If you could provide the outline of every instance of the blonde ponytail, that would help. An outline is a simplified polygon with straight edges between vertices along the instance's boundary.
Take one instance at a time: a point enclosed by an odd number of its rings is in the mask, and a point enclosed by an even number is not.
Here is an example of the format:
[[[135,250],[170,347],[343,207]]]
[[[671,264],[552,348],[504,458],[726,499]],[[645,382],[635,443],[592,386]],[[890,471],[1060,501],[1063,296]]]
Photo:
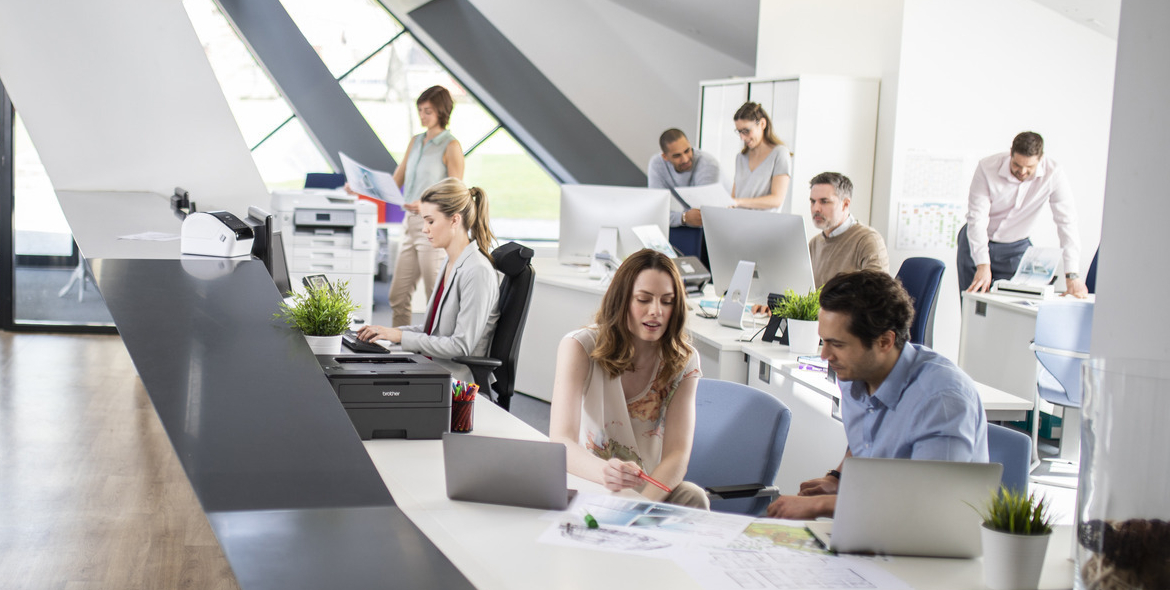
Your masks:
[[[464,228],[470,235],[470,239],[475,242],[483,255],[492,261],[491,250],[495,237],[490,228],[487,198],[483,190],[478,187],[467,188],[463,182],[457,178],[449,177],[426,189],[420,200],[437,206],[440,212],[449,218],[457,214],[461,215]]]

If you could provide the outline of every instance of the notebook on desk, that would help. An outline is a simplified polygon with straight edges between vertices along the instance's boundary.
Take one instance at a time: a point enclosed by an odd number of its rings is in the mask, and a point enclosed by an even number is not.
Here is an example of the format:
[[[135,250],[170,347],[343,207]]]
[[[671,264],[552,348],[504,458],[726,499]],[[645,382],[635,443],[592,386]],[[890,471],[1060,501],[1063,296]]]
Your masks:
[[[443,437],[444,464],[447,494],[449,499],[553,510],[565,510],[577,492],[567,488],[566,449],[564,444],[558,443],[445,433]]]
[[[806,526],[827,548],[840,553],[870,553],[874,554],[971,558],[981,555],[980,519],[975,507],[982,507],[999,486],[1003,467],[997,463],[977,463],[849,457],[844,462],[833,521],[808,522]]]

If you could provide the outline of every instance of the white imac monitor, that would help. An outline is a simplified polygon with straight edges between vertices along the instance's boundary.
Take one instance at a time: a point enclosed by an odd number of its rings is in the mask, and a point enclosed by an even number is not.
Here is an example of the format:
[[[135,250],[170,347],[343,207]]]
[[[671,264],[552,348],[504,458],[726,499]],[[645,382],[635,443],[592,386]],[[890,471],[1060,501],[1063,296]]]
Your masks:
[[[600,228],[611,227],[618,229],[618,256],[622,259],[643,248],[641,242],[631,228],[644,225],[658,225],[665,237],[669,231],[669,208],[672,197],[669,189],[655,189],[613,186],[564,184],[561,188],[560,213],[559,261],[563,264],[587,265],[591,263]]]
[[[802,294],[809,292],[814,283],[808,246],[802,216],[744,209],[733,209],[714,207],[701,207],[702,216],[714,288],[719,296],[725,292],[738,263],[742,260],[755,262],[755,275],[747,301],[751,303],[765,303],[768,293],[783,293],[786,288]]]

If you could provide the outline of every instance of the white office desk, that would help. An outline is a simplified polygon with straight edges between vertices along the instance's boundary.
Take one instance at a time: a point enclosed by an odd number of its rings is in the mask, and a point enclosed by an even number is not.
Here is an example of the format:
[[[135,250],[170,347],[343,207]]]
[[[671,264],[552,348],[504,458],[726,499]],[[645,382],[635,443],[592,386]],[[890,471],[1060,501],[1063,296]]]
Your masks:
[[[789,435],[776,483],[782,493],[795,493],[799,488],[799,483],[820,476],[839,463],[847,445],[843,427],[840,421],[840,388],[828,380],[825,373],[798,369],[797,355],[792,354],[787,347],[776,343],[755,342],[743,344],[742,351],[748,358],[748,384],[774,395],[788,406],[793,415]],[[976,382],[988,420],[1019,420],[1033,407],[1033,402]]]
[[[700,590],[700,586],[672,561],[632,555],[541,544],[536,541],[551,523],[541,518],[546,512],[530,509],[452,501],[446,498],[441,440],[377,440],[364,444],[398,506],[477,588],[484,590],[562,589],[573,590],[668,588],[683,590]],[[956,590],[983,589],[981,560],[906,558],[876,562],[915,588]],[[476,403],[474,434],[539,440],[545,437],[519,420],[490,403]],[[1051,541],[1040,589],[1071,588],[1073,566],[1067,558],[1072,527],[1059,527]],[[584,491],[599,492],[602,486],[569,475],[570,486]]]
[[[589,278],[587,268],[562,265],[554,258],[534,258],[535,281],[531,304],[521,343],[515,387],[517,391],[551,402],[557,348],[561,339],[569,332],[592,323],[605,291],[599,280]],[[704,376],[746,384],[746,360],[741,351],[742,342],[737,341],[742,331],[719,325],[715,319],[702,318],[693,310],[686,323],[699,356]],[[691,306],[697,309],[698,299],[689,299]]]

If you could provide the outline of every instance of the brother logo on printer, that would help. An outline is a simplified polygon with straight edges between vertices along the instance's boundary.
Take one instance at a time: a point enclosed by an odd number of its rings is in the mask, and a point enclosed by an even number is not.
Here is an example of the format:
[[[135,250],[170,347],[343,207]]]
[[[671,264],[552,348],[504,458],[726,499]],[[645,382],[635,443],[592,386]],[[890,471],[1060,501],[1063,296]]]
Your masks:
[[[395,397],[400,396],[401,393],[398,391],[383,391],[382,394],[383,397]]]

